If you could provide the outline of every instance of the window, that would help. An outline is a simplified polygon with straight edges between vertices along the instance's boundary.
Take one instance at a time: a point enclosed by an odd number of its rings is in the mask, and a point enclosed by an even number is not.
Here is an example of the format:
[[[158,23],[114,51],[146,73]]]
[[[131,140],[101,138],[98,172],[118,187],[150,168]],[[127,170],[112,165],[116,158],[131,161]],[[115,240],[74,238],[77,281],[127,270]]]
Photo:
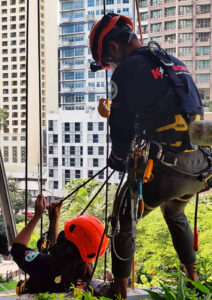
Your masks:
[[[93,170],[88,170],[88,178],[94,177],[93,176]]]
[[[58,166],[58,158],[53,158],[53,166]]]
[[[151,24],[151,32],[161,32],[162,30],[162,23],[158,23],[154,24]]]
[[[193,11],[193,6],[191,5],[186,5],[182,6],[179,6],[178,10],[178,14],[181,15],[186,15],[184,16],[188,15],[192,15]]]
[[[161,10],[157,10],[151,11],[151,16],[150,14],[151,19],[157,19],[162,17],[162,10],[160,9]]]
[[[70,143],[70,135],[65,134],[65,143]]]
[[[17,148],[18,147],[14,146],[12,148],[12,161],[13,163],[17,163]]]
[[[93,155],[93,148],[94,147],[90,146],[88,148],[88,155]]]
[[[104,179],[104,171],[103,171],[99,174],[98,178],[99,176],[99,179]]]
[[[175,30],[176,28],[176,21],[167,21],[169,22],[165,22],[165,30]]]
[[[210,60],[196,60],[196,69],[203,70],[210,69]]]
[[[196,8],[196,13],[199,14],[204,14],[212,12],[211,11],[211,5],[209,4],[205,4],[207,5],[197,5]]]
[[[176,7],[171,7],[169,8],[165,8],[165,17],[174,16],[176,15]]]
[[[81,171],[79,170],[75,170],[75,178],[81,178]]]
[[[53,143],[58,143],[58,135],[57,134],[53,134]]]
[[[75,123],[75,131],[80,131],[81,128],[80,123],[76,122],[78,123]]]
[[[54,150],[53,152],[54,148],[53,146],[49,146],[49,154],[54,154]]]
[[[94,158],[93,161],[93,167],[98,167],[99,166],[99,162],[98,159]]]
[[[192,29],[193,24],[193,20],[191,19],[187,20],[179,20],[179,23],[178,28],[181,29],[188,29],[188,28]]]
[[[68,131],[69,133],[70,129],[70,123],[65,123],[65,131]]]
[[[196,77],[197,83],[209,83],[210,81],[210,74],[196,74]]]
[[[196,55],[199,56],[210,55],[210,46],[200,46],[196,47]]]
[[[74,146],[70,146],[70,155],[75,155],[75,147]]]
[[[165,43],[172,43],[176,41],[176,35],[175,34],[171,34],[169,35],[165,35]]]
[[[98,134],[94,134],[93,137],[93,143],[98,143],[99,139],[98,138]]]
[[[65,26],[62,27],[62,33],[64,34],[75,33],[79,33],[79,32],[83,33],[84,31],[84,24],[80,23],[75,23],[73,24],[69,24]],[[73,48],[69,50],[74,50],[74,48]]]
[[[146,0],[139,0],[139,7],[142,8],[148,7],[148,1]]]
[[[70,166],[75,166],[75,158],[70,158]]]
[[[49,177],[54,177],[54,169],[49,169]]]
[[[94,4],[94,0],[88,0],[88,7],[92,7],[96,4]]]
[[[206,42],[210,41],[211,37],[211,33],[209,32],[203,32],[199,33],[196,33],[196,42]]]
[[[53,181],[53,189],[58,189],[58,181]]]
[[[105,147],[101,146],[99,147],[98,148],[98,154],[100,155],[104,155],[104,148]]]
[[[87,130],[89,131],[93,131],[93,123],[92,122],[88,122],[87,125]]]
[[[21,147],[21,163],[24,163],[25,161],[25,155],[26,151],[25,153],[25,147]]]
[[[206,28],[211,26],[211,20],[209,19],[197,19],[196,22],[196,28]]]
[[[191,56],[192,54],[193,48],[191,47],[179,47],[179,51],[178,55],[181,56]]]
[[[80,141],[80,136],[81,135],[77,134],[75,136],[75,143],[80,143],[81,139]]]
[[[191,33],[180,33],[179,36],[179,42],[192,42],[193,40],[193,34]]]
[[[93,93],[89,93],[88,96],[88,101],[90,102],[94,102],[95,100],[95,94]]]
[[[150,0],[150,5],[153,6],[158,6],[162,4],[162,1],[160,0]]]
[[[4,158],[4,162],[9,162],[9,148],[10,147],[6,146],[4,147],[3,148]]]
[[[104,129],[104,123],[102,122],[98,122],[98,129],[99,131],[103,131]]]

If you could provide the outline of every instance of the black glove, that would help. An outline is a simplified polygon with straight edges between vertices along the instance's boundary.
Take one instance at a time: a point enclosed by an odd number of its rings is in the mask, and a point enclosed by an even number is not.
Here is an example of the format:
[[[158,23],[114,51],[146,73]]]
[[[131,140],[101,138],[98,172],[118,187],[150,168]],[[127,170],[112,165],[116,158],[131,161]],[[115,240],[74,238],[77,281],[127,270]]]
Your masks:
[[[120,159],[122,160],[116,158],[113,153],[112,151],[108,159],[108,166],[113,169],[117,171],[124,172],[125,170],[125,164],[123,159]]]

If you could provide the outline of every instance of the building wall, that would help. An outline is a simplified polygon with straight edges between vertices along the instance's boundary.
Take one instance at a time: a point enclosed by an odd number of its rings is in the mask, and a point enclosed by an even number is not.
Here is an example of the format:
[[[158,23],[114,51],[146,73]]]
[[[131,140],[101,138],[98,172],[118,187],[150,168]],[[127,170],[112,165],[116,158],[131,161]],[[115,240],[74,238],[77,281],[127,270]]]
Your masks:
[[[26,107],[26,25],[27,0],[6,0],[0,2],[0,23],[2,30],[2,38],[0,46],[0,53],[2,64],[0,70],[0,93],[4,96],[0,98],[0,107],[7,109],[9,117],[8,120],[9,125],[7,130],[0,133],[1,148],[3,153],[6,170],[9,175],[18,176],[24,172],[25,153]],[[46,113],[47,109],[57,109],[57,34],[56,1],[44,0],[40,0],[41,30],[41,80],[42,88],[41,92],[42,98],[42,121],[43,129],[45,129]],[[29,107],[29,172],[37,174],[39,158],[39,114],[38,63],[37,1],[29,0],[29,7],[29,95],[28,99]]]
[[[106,120],[99,115],[97,111],[91,110],[75,111],[71,115],[69,111],[61,110],[57,113],[49,113],[47,118],[48,122],[47,139],[48,148],[47,157],[48,155],[47,164],[48,173],[47,176],[47,185],[46,190],[56,196],[60,196],[64,195],[65,185],[73,179],[78,178],[88,178],[94,175],[106,165],[106,124]],[[121,175],[118,171],[111,178],[111,182],[118,182]],[[106,179],[106,171],[96,177],[96,179],[102,181]],[[110,174],[111,169],[109,171]]]

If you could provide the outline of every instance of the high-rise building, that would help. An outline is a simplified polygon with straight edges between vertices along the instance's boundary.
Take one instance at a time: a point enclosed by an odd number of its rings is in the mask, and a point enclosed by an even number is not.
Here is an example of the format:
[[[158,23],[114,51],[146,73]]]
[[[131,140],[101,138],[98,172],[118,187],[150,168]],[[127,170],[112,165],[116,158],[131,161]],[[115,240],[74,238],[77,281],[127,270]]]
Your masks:
[[[90,177],[96,173],[106,165],[106,119],[104,119],[98,114],[97,109],[98,100],[105,96],[106,87],[105,84],[105,71],[99,71],[95,73],[90,71],[91,54],[88,46],[90,30],[93,24],[99,17],[103,15],[103,1],[93,0],[80,0],[68,1],[60,0],[59,52],[59,113],[52,113],[48,114],[48,132],[47,136],[48,152],[47,151],[48,158],[47,162],[48,166],[48,190],[54,190],[54,195],[57,189],[59,194],[64,191],[65,184],[74,178],[83,178]],[[122,0],[122,4],[120,8],[120,1],[115,1],[111,0],[107,2],[107,12],[121,13],[129,16],[133,14],[132,7],[129,0]],[[106,179],[106,175],[104,171],[96,179]],[[120,178],[118,173],[113,176],[113,181],[117,181]]]
[[[8,116],[8,128],[0,132],[0,143],[7,174],[11,175],[15,177],[24,176],[25,150],[26,114],[26,67],[27,49],[26,45],[27,35],[27,0],[5,0],[0,2],[0,24],[1,28],[0,57],[1,61],[0,74],[0,107],[6,109]],[[42,110],[42,125],[44,131],[46,124],[46,110],[57,110],[58,102],[58,92],[57,85],[58,81],[57,62],[57,5],[56,1],[48,0],[40,0],[40,67]],[[28,153],[29,161],[29,172],[37,174],[39,159],[39,74],[38,51],[38,1],[29,0],[29,57],[28,61],[29,67],[28,95],[29,119],[28,134],[29,132],[29,149]]]

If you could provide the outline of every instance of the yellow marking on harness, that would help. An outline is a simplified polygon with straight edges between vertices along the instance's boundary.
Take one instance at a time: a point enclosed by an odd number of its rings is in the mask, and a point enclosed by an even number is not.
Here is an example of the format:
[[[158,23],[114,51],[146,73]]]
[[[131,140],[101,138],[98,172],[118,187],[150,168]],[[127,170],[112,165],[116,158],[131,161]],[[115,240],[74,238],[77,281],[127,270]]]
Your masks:
[[[176,198],[175,200],[183,202],[187,202],[190,201],[190,198],[188,199]]]
[[[181,147],[182,145],[182,141],[178,141],[173,144],[170,144],[170,146],[177,147]]]
[[[16,293],[17,295],[21,295],[24,291],[25,286],[26,282],[26,280],[20,280],[17,285],[16,288]]]
[[[145,209],[151,211],[155,209],[155,207],[152,207],[148,205],[144,202],[144,205]]]
[[[156,132],[161,132],[166,130],[173,129],[176,131],[186,131],[188,130],[188,126],[185,120],[182,116],[183,115],[178,114],[176,115],[175,116],[175,122],[167,125],[165,126],[160,127],[156,129]]]

